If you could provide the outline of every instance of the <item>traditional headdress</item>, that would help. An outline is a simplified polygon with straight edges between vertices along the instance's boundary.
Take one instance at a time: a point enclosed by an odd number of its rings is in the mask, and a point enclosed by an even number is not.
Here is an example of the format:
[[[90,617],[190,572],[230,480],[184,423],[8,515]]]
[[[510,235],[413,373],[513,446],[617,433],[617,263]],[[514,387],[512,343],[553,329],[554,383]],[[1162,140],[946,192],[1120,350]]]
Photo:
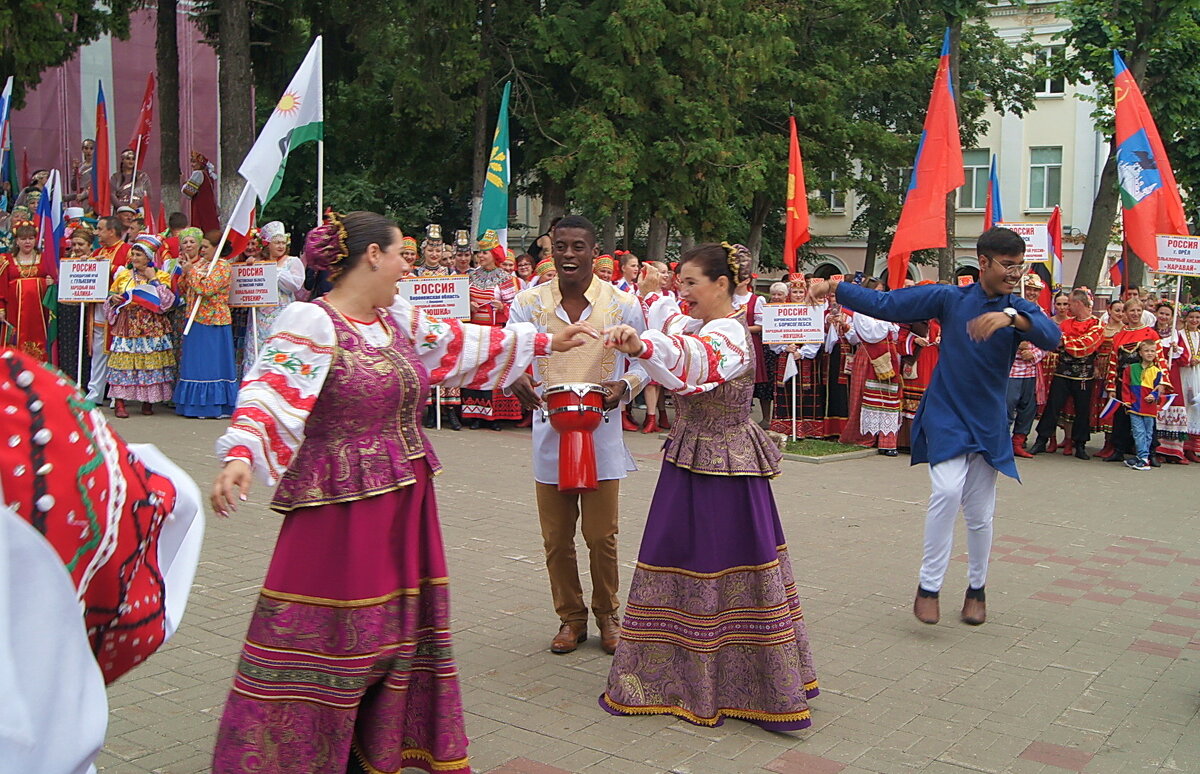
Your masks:
[[[1031,272],[1026,274],[1024,279],[1027,286],[1031,286],[1040,290],[1045,288],[1045,283],[1038,274]]]
[[[404,236],[401,241],[401,250],[410,250],[416,253],[417,249],[417,243],[415,238],[410,236]]]
[[[552,258],[543,258],[535,265],[535,273],[540,277],[545,275],[550,272],[556,270]]]
[[[477,248],[480,251],[490,251],[500,246],[499,238],[496,230],[488,229],[478,241]]]
[[[426,236],[425,238],[426,242],[442,242],[442,237],[441,228],[439,224],[428,224],[426,228]]]
[[[192,237],[199,243],[203,238],[203,231],[199,228],[194,226],[190,226],[183,229],[179,232],[179,238],[181,240],[187,237]]]
[[[279,221],[272,221],[259,228],[259,235],[262,240],[268,243],[278,236],[290,237],[283,223]]]
[[[455,251],[461,253],[468,253],[472,252],[468,230],[461,229],[456,232],[455,245]]]
[[[156,235],[146,233],[138,235],[131,244],[131,248],[140,250],[147,255],[151,262],[154,261],[163,245],[163,240]]]
[[[612,256],[607,254],[602,255],[593,260],[593,272],[606,267],[611,271],[615,269],[614,260]]]

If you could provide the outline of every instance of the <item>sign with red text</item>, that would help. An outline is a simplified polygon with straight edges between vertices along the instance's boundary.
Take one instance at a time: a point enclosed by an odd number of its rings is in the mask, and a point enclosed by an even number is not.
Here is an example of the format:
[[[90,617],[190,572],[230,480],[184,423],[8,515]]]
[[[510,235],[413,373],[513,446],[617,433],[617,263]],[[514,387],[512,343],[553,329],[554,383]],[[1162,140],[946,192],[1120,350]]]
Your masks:
[[[970,275],[960,275],[957,279],[958,286],[963,287],[968,286],[974,283],[975,279]]]
[[[89,303],[102,302],[107,299],[110,282],[110,261],[85,259],[71,261],[65,260],[60,263],[59,276],[60,287],[58,301],[62,303]]]
[[[996,224],[996,226],[1010,229],[1022,237],[1026,244],[1026,250],[1024,259],[1027,263],[1038,262],[1046,262],[1050,255],[1050,242],[1048,225],[1044,223],[1028,222],[1005,222]]]
[[[825,342],[824,323],[824,306],[792,303],[781,304],[766,304],[763,308],[762,338],[764,343],[810,344]]]
[[[397,282],[398,293],[415,307],[422,309],[430,316],[440,318],[454,318],[464,320],[470,319],[469,288],[469,278],[465,275],[447,276],[405,277]]]
[[[233,264],[229,300],[229,307],[249,307],[274,306],[279,303],[278,274],[278,265],[272,262]]]
[[[1180,235],[1156,235],[1157,250],[1159,263],[1157,273],[1190,276],[1200,276],[1200,237],[1196,237]]]

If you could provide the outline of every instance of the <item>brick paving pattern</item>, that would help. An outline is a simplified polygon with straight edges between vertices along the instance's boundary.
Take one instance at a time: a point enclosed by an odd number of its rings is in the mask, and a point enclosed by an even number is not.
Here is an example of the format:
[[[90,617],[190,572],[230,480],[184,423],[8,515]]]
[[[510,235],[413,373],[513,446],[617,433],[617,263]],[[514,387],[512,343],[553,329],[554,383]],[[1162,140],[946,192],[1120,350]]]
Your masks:
[[[813,728],[793,734],[771,733],[737,720],[709,730],[666,717],[617,718],[597,707],[610,663],[594,636],[572,655],[554,656],[546,649],[555,630],[533,501],[527,431],[434,433],[434,442],[447,470],[436,483],[451,577],[454,644],[461,675],[474,770],[499,774],[651,774],[767,774],[1034,772],[1200,772],[1200,526],[1195,505],[1200,469],[1170,467],[1146,473],[1049,454],[1021,464],[1025,485],[1000,481],[995,548],[988,586],[989,623],[976,629],[957,622],[959,595],[965,588],[965,555],[952,565],[942,597],[942,623],[925,627],[911,616],[928,480],[926,469],[880,456],[819,466],[788,461],[774,489],[789,542],[823,693],[813,703]],[[109,689],[111,712],[107,746],[98,762],[101,772],[190,774],[208,771],[215,729],[281,518],[261,505],[267,496],[260,485],[234,519],[209,521],[202,560],[183,626],[166,648]],[[115,423],[128,440],[156,442],[207,490],[216,467],[210,452],[224,422],[139,416]],[[641,469],[623,483],[620,546],[625,591],[659,468],[657,438],[625,434]],[[965,546],[960,519],[956,545]]]

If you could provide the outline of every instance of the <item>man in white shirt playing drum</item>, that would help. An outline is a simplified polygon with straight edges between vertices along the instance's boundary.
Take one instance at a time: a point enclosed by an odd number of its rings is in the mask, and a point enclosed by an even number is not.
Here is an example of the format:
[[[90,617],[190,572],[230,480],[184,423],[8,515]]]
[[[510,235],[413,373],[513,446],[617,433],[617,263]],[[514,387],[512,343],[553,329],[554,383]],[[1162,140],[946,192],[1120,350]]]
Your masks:
[[[608,390],[604,406],[610,413],[594,433],[599,488],[582,494],[558,491],[558,434],[538,411],[533,426],[533,459],[536,495],[552,596],[561,625],[549,648],[555,653],[570,653],[587,638],[588,615],[578,571],[574,538],[576,522],[582,520],[582,532],[588,548],[593,591],[591,607],[600,631],[602,649],[611,655],[615,650],[620,630],[617,593],[619,580],[616,547],[619,481],[635,467],[621,435],[620,406],[632,399],[648,380],[642,366],[595,340],[570,352],[537,359],[536,380],[525,375],[510,388],[529,411],[542,407],[541,389],[567,383],[596,383]],[[575,322],[587,322],[599,331],[621,323],[642,331],[645,325],[639,299],[593,276],[592,263],[597,254],[595,225],[581,216],[564,216],[551,232],[556,279],[519,293],[510,309],[509,324],[528,321],[547,334]]]

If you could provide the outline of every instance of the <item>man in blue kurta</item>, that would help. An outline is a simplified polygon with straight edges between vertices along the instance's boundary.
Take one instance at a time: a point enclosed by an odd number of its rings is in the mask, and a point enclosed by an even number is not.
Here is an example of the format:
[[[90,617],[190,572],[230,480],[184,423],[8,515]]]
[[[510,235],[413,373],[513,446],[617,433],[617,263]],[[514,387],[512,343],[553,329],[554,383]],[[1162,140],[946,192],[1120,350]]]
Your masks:
[[[968,530],[968,585],[961,618],[974,626],[986,621],[985,584],[991,545],[997,471],[1019,480],[1008,430],[1006,400],[1008,376],[1020,341],[1027,340],[1040,349],[1051,351],[1059,347],[1059,328],[1034,304],[1014,293],[1026,266],[1024,240],[1010,229],[992,228],[978,239],[979,282],[963,287],[943,285],[918,286],[885,293],[835,281],[819,283],[809,290],[817,302],[829,295],[850,310],[901,324],[935,318],[941,322],[941,358],[917,411],[912,428],[912,464],[929,462],[932,491],[927,513],[923,559],[913,613],[921,622],[932,624],[939,620],[938,597],[952,552],[954,520],[961,505]]]

